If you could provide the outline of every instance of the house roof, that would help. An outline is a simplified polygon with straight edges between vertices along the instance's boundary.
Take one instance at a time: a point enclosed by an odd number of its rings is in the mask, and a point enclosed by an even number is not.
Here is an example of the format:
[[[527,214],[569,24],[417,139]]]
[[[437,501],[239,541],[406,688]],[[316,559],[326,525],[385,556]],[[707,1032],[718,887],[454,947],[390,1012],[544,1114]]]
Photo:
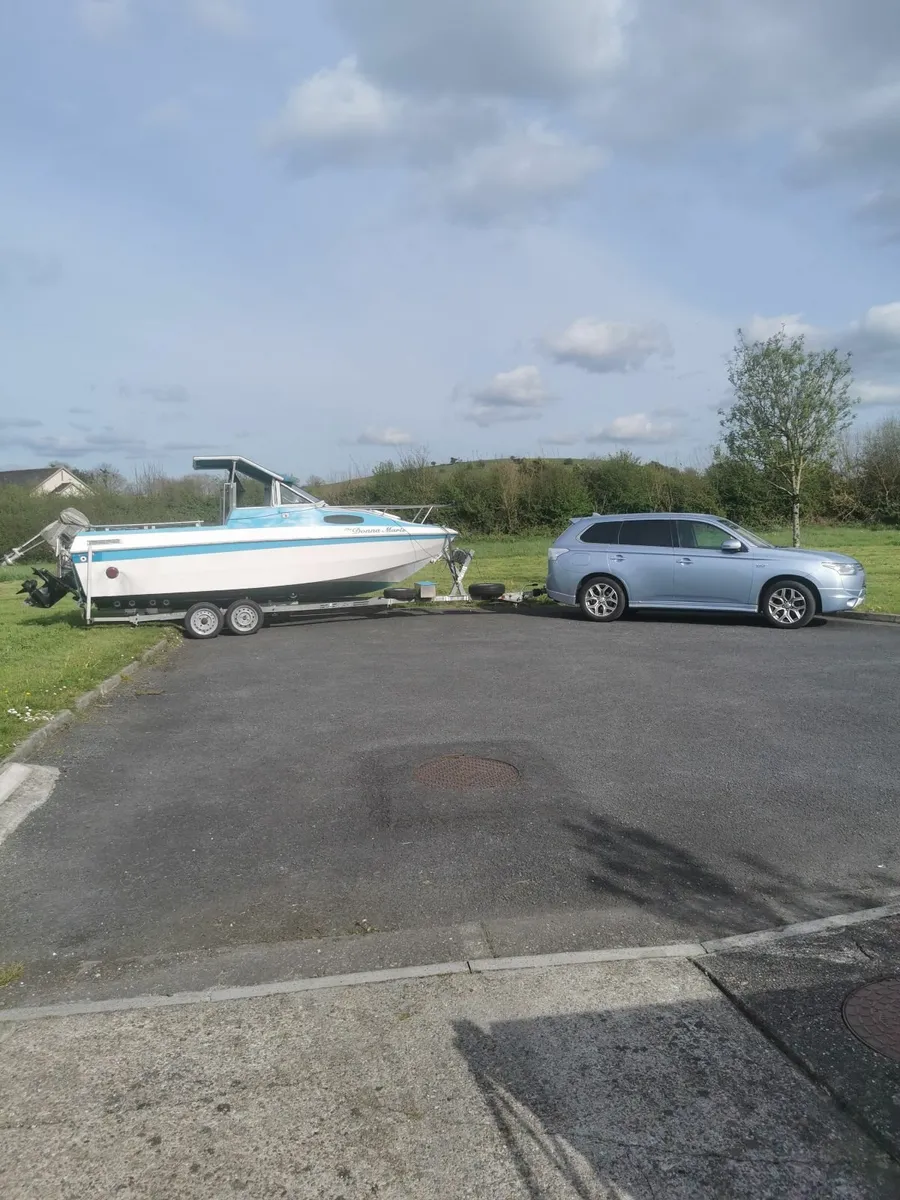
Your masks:
[[[54,474],[58,468],[46,467],[40,468],[0,471],[0,484],[5,484],[21,486],[36,486]]]
[[[38,488],[53,476],[61,471],[63,479],[52,490],[53,494],[63,493],[70,485],[73,480],[80,488],[88,490],[86,483],[67,467],[63,466],[50,466],[42,468],[37,468],[0,471],[0,485],[11,485],[25,487],[33,490]]]

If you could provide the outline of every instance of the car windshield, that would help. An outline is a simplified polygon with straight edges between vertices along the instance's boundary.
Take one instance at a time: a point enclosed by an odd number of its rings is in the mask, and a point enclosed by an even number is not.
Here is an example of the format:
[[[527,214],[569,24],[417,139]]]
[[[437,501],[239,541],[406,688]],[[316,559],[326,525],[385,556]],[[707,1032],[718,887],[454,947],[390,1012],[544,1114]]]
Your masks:
[[[772,544],[757,535],[730,521],[719,517],[720,523],[730,529],[740,538],[759,548],[774,548]]]

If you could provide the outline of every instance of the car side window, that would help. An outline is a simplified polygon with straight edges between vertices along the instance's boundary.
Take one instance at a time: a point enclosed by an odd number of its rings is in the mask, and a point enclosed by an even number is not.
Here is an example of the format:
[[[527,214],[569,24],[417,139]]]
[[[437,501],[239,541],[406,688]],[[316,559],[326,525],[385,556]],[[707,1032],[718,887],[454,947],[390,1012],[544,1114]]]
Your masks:
[[[622,522],[608,521],[602,521],[593,524],[584,529],[580,536],[580,540],[585,543],[615,545],[619,543],[619,532]]]
[[[619,541],[619,545],[645,546],[673,548],[673,522],[669,520],[645,520],[623,521]]]
[[[712,549],[719,549],[724,541],[729,540],[729,535],[719,527],[700,521],[687,521],[683,520],[677,522],[679,541],[681,548]]]

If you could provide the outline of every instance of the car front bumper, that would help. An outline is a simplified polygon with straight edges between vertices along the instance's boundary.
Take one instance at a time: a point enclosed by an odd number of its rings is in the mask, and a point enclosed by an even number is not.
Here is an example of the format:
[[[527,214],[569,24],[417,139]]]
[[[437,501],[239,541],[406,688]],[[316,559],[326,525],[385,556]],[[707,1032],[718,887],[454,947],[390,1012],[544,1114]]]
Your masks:
[[[864,603],[866,596],[865,582],[863,581],[860,585],[848,587],[829,589],[820,589],[821,602],[823,614],[836,613],[855,610]]]

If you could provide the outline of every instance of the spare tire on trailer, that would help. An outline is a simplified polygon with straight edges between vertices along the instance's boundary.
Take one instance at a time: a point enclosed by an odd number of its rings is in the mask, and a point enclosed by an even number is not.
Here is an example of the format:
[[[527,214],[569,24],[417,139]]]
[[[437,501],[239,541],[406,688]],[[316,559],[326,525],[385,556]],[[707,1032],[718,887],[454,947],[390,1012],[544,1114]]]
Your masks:
[[[478,600],[497,599],[503,596],[507,590],[505,583],[485,583],[481,584],[473,584],[468,587],[468,591],[471,598]]]
[[[393,587],[385,589],[383,594],[385,598],[401,601],[414,601],[417,597],[417,592],[415,588],[403,587]]]

